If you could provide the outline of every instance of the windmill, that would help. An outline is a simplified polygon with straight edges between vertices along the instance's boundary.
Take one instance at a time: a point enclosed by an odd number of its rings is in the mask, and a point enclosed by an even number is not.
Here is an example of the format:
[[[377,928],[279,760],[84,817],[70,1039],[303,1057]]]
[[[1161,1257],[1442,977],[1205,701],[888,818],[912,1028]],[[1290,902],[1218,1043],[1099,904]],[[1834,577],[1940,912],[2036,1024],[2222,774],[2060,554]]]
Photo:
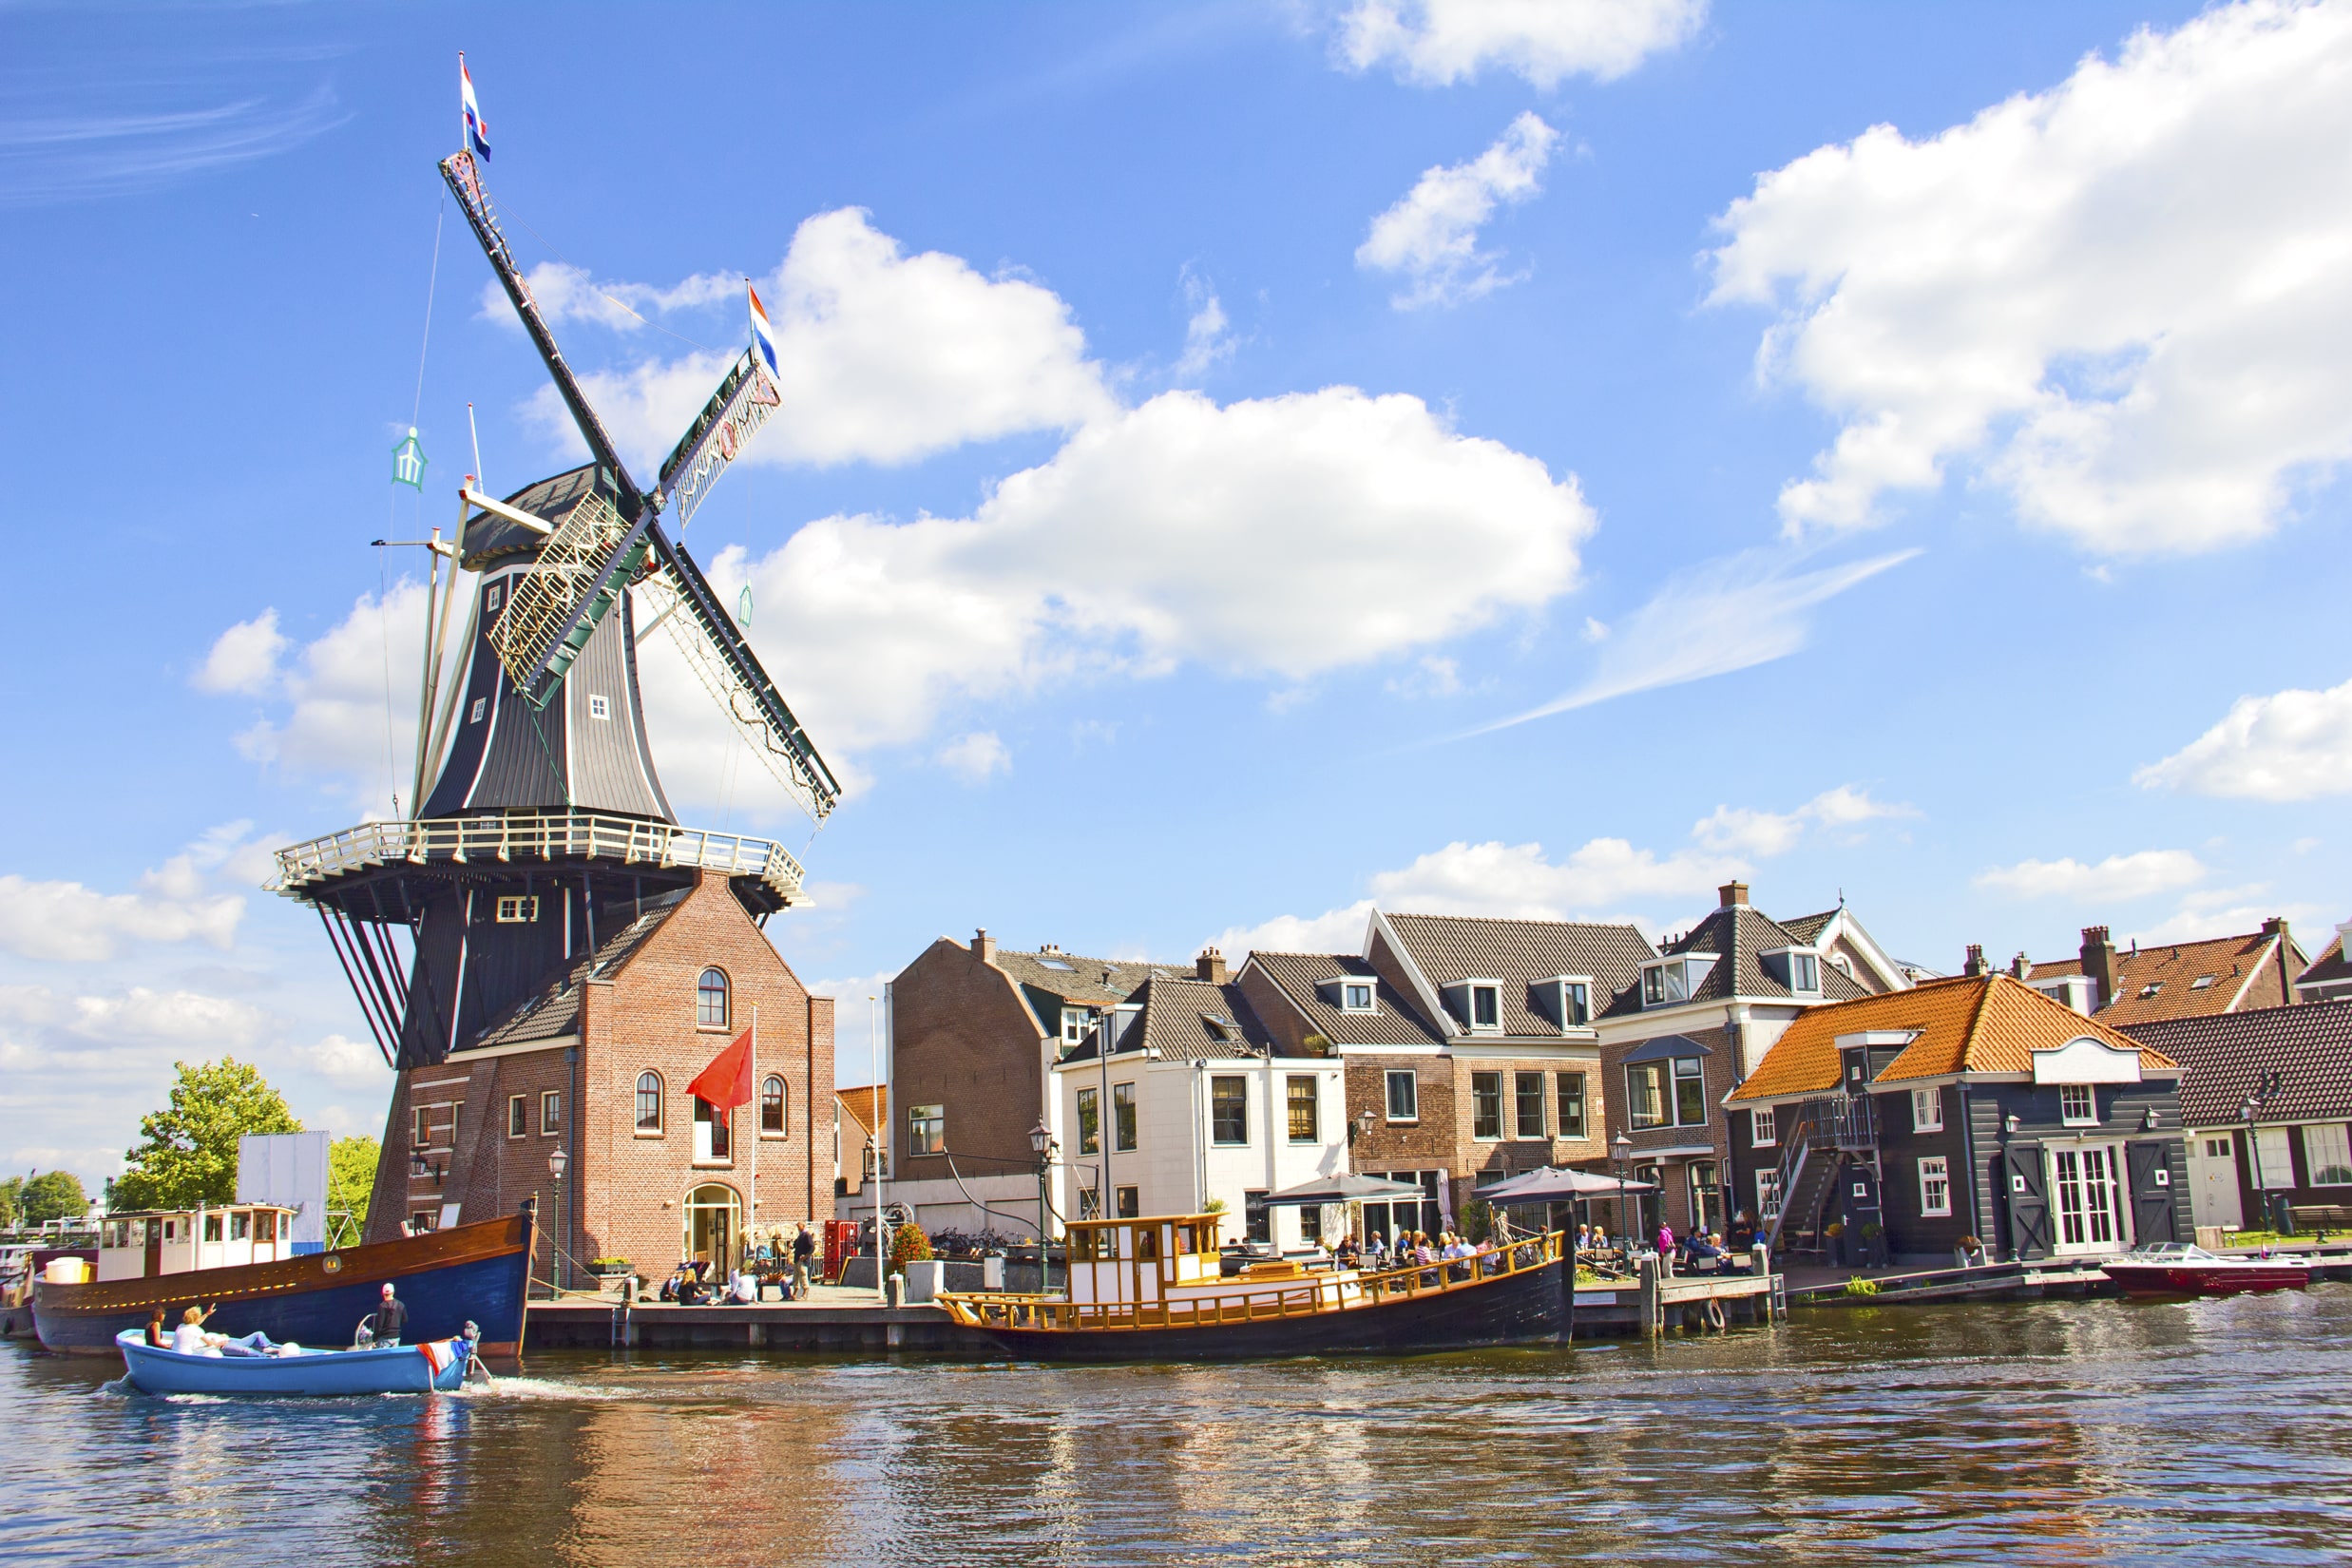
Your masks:
[[[277,891],[316,908],[382,1054],[401,1071],[433,1064],[470,1045],[548,981],[638,922],[650,902],[711,874],[725,876],[747,913],[759,921],[800,897],[801,866],[774,840],[681,828],[662,793],[644,725],[635,656],[640,640],[663,625],[743,740],[818,822],[838,803],[839,785],[698,567],[660,524],[666,508],[681,527],[779,404],[774,348],[752,293],[752,339],[645,489],[632,476],[564,358],[506,241],[472,149],[482,147],[468,83],[468,143],[439,166],[586,444],[590,461],[499,499],[464,488],[456,539],[433,545],[411,820],[373,822],[277,851]],[[462,645],[465,667],[446,679],[460,565],[478,574]],[[630,590],[637,589],[655,614],[639,629]],[[394,935],[405,928],[411,951],[404,963]]]

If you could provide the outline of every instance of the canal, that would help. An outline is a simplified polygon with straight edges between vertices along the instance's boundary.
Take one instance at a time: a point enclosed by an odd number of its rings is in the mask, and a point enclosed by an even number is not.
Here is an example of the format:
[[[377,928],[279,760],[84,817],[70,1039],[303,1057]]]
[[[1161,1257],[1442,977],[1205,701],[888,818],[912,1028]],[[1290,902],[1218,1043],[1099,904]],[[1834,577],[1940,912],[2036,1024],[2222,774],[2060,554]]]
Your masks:
[[[2342,1562],[2352,1546],[2352,1285],[2259,1299],[2166,1304],[2098,1302],[1809,1311],[1775,1331],[1384,1362],[1066,1371],[1030,1367],[570,1353],[535,1358],[528,1375],[468,1396],[268,1405],[124,1397],[106,1388],[106,1367],[0,1348],[9,1425],[0,1475],[0,1558],[11,1563],[337,1564],[431,1563],[657,1564],[1756,1562]]]

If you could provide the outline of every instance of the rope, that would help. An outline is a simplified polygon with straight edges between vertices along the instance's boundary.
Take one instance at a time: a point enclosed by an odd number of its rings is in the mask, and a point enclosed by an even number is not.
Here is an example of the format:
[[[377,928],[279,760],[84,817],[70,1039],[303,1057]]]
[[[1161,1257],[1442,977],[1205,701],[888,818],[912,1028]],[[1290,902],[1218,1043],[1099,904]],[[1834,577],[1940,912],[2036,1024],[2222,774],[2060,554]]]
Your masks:
[[[424,331],[420,346],[420,354],[415,395],[412,405],[411,427],[415,425],[421,410],[421,394],[430,338],[430,329],[436,286],[438,255],[444,218],[446,214],[447,190],[445,185],[436,215],[436,223]]]

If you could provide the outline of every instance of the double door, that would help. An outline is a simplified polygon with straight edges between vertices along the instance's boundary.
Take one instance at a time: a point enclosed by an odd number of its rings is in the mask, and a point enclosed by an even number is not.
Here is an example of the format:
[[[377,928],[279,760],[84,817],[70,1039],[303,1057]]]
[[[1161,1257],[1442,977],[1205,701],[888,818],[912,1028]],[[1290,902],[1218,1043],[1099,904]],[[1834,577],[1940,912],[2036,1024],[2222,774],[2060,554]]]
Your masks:
[[[2128,1249],[2132,1242],[2127,1212],[2129,1190],[2120,1144],[2084,1143],[2051,1147],[2049,1195],[2054,1224],[2053,1250],[2057,1254],[2112,1252]]]

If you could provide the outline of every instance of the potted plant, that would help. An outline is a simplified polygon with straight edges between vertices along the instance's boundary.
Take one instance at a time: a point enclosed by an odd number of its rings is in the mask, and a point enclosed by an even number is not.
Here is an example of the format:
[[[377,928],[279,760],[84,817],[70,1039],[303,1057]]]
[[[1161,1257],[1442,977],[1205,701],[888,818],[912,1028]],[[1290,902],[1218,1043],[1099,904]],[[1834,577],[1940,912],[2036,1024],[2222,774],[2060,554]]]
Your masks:
[[[1842,1266],[1845,1259],[1844,1237],[1846,1230],[1843,1220],[1832,1220],[1826,1228],[1824,1233],[1831,1266]]]
[[[934,1300],[944,1284],[945,1263],[936,1259],[927,1236],[918,1225],[910,1221],[895,1229],[889,1258],[891,1272],[905,1274],[906,1282],[906,1300],[911,1304]]]
[[[1983,1245],[1979,1237],[1964,1234],[1956,1242],[1954,1251],[1957,1267],[1964,1268],[1981,1266],[1985,1261]]]
[[[597,1277],[602,1288],[608,1288],[619,1280],[634,1272],[630,1260],[624,1257],[601,1257],[590,1260],[589,1268]]]

